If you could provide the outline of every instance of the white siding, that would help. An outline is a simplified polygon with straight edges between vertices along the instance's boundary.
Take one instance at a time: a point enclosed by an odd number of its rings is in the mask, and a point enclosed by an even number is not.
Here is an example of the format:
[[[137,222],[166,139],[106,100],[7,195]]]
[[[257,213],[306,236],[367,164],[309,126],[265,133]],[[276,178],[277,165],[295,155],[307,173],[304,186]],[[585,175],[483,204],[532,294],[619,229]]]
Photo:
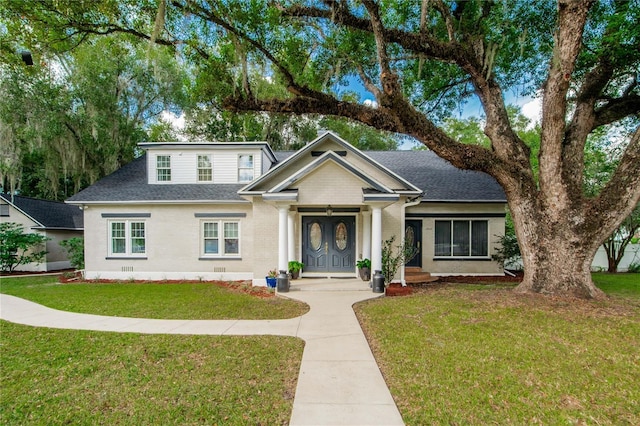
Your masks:
[[[261,175],[263,160],[260,149],[230,150],[215,150],[217,149],[185,151],[175,150],[157,150],[149,149],[147,156],[149,178],[149,183],[156,184],[169,184],[216,183],[233,184],[238,183],[238,156],[241,154],[248,154],[253,156],[254,179]],[[197,177],[197,155],[211,155],[213,170],[213,182],[198,182]],[[156,159],[157,155],[167,155],[171,157],[171,182],[157,182]]]

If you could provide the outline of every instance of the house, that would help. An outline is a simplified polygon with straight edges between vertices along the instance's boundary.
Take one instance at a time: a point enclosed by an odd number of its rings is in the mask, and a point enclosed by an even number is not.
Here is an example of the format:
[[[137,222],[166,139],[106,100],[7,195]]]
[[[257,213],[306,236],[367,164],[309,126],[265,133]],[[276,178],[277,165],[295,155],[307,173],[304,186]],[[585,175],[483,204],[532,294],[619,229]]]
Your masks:
[[[15,269],[19,271],[35,271],[39,272],[66,269],[71,267],[66,249],[60,246],[61,241],[75,237],[83,237],[83,213],[78,207],[59,202],[38,199],[16,195],[0,193],[0,222],[13,222],[22,225],[24,231],[41,234],[49,239],[46,243],[45,249],[47,253],[43,262],[24,265],[20,265]]]
[[[503,269],[490,258],[505,225],[505,194],[493,178],[483,173],[459,170],[429,151],[363,152],[328,131],[296,152],[274,152],[266,142],[225,143],[143,143],[139,146],[147,153],[66,201],[84,210],[86,273],[88,278],[162,280],[166,279],[253,280],[254,285],[264,285],[264,277],[270,269],[286,270],[289,259],[304,262],[302,277],[357,277],[356,262],[359,258],[371,258],[373,271],[381,269],[381,243],[386,239],[397,235],[397,241],[407,234],[420,252],[409,264],[435,275],[503,275]],[[404,270],[400,270],[395,280],[404,280]]]

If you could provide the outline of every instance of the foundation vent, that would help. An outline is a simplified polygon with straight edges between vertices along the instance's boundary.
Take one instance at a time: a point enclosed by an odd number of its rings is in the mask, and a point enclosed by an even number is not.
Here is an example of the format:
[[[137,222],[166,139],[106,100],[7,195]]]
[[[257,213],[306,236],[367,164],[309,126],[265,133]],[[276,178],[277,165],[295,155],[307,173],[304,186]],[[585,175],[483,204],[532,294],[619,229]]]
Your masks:
[[[134,269],[133,266],[122,266],[121,268],[121,272],[133,272]]]
[[[214,267],[214,268],[213,272],[218,273],[225,273],[226,271],[226,267]]]

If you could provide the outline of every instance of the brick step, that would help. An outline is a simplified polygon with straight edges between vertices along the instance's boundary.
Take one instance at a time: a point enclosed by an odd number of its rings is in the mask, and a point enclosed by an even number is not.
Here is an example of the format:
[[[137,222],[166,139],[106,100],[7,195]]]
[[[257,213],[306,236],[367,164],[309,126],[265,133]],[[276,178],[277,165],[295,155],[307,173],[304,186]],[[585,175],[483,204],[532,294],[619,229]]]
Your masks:
[[[416,273],[423,273],[422,269],[419,267],[405,267],[405,274]]]
[[[413,284],[426,283],[436,281],[440,278],[434,277],[428,272],[424,272],[419,269],[421,268],[415,268],[405,268],[405,280],[407,284]]]

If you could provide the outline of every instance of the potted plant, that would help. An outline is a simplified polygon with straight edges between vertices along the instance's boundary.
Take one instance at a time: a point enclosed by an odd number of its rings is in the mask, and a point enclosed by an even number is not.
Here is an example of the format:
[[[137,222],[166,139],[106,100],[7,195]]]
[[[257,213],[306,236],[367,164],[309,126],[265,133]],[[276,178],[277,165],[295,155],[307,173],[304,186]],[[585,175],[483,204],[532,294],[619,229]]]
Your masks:
[[[298,279],[300,271],[304,266],[305,265],[301,262],[297,261],[289,261],[288,264],[288,269],[292,279]]]
[[[364,258],[365,259],[357,260],[356,264],[360,278],[364,281],[370,281],[371,277],[371,263],[370,259]]]
[[[275,269],[269,271],[266,277],[267,287],[271,288],[275,288],[277,283],[276,277],[277,278],[278,271]]]

